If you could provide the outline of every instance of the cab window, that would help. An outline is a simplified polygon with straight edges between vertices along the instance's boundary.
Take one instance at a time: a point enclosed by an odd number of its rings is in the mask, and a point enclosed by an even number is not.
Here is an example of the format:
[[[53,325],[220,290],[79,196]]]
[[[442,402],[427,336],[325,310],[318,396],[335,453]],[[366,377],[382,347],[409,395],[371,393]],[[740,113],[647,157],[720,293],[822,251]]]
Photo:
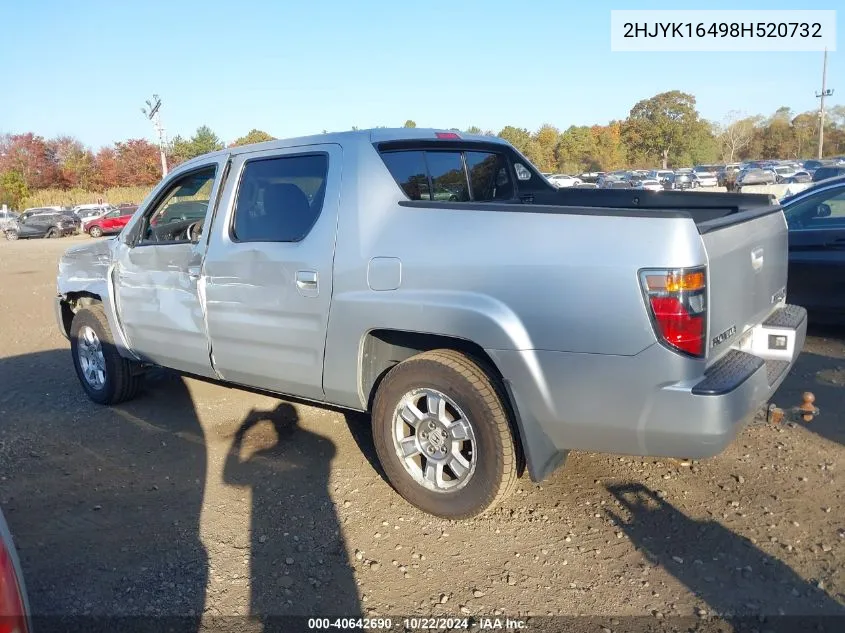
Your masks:
[[[233,239],[239,242],[298,242],[304,239],[316,223],[322,209],[328,170],[328,156],[324,154],[303,154],[248,160],[243,169],[238,189],[231,232]]]
[[[139,244],[164,243],[182,243],[189,242],[201,233],[216,175],[216,166],[209,166],[184,175],[173,182],[145,216],[142,224]],[[120,210],[112,212],[116,217],[120,215]]]

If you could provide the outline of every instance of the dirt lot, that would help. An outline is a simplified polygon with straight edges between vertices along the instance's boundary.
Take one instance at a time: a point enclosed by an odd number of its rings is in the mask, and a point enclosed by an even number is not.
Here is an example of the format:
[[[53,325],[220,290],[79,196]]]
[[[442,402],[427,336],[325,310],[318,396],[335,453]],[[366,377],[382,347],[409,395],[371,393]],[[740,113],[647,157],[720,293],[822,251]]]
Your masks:
[[[801,360],[774,400],[782,405],[796,405],[804,388],[813,390],[824,415],[809,425],[751,426],[719,458],[693,463],[573,452],[566,467],[540,486],[523,479],[516,494],[492,515],[459,524],[433,519],[408,506],[384,481],[377,466],[366,419],[167,375],[155,376],[139,400],[111,409],[88,402],[74,375],[66,341],[57,331],[52,312],[57,257],[77,238],[0,243],[0,503],[19,546],[33,610],[38,615],[393,615],[511,616],[596,615],[588,630],[621,630],[637,615],[645,622],[677,622],[714,615],[845,614],[845,517],[841,468],[845,467],[845,348],[840,331],[810,337]]]

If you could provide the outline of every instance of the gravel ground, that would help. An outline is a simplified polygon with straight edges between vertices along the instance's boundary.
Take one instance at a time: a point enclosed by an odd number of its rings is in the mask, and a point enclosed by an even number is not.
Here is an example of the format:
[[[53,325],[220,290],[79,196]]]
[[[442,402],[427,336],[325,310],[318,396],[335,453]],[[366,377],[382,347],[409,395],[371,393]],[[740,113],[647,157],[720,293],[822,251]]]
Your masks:
[[[108,409],[89,402],[76,382],[66,341],[57,332],[52,311],[57,257],[69,244],[89,237],[0,243],[0,502],[19,547],[33,611],[38,616],[189,615],[422,616],[602,616],[608,624],[590,619],[590,630],[620,630],[631,622],[701,622],[712,616],[845,615],[843,479],[837,473],[845,464],[845,348],[841,332],[814,332],[799,362],[773,401],[785,406],[797,405],[805,388],[814,391],[823,415],[810,424],[752,425],[718,458],[692,462],[572,452],[566,467],[540,486],[522,479],[515,495],[489,516],[458,523],[434,519],[410,507],[387,486],[377,466],[366,417],[295,404],[161,372],[136,401]]]

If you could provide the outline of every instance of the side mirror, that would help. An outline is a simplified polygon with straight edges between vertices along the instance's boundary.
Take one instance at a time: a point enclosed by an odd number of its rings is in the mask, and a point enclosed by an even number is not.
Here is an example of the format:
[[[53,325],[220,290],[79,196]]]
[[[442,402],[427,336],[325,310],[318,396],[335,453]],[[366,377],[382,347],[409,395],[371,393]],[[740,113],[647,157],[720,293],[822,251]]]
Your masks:
[[[830,206],[825,203],[820,203],[817,208],[815,217],[820,218],[825,218],[831,216],[832,211]]]

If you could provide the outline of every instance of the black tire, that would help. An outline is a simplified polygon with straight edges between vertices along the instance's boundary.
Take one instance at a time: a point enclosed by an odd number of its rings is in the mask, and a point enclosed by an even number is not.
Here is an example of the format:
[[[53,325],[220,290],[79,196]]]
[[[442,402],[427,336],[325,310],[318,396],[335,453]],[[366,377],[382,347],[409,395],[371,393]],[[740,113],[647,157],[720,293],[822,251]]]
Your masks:
[[[448,519],[464,519],[478,515],[491,509],[507,496],[518,477],[519,453],[512,433],[507,410],[494,379],[466,355],[452,350],[442,349],[422,353],[400,363],[390,370],[378,387],[372,413],[373,438],[378,457],[388,479],[398,493],[417,508],[436,516]],[[442,492],[430,490],[413,478],[396,452],[393,437],[394,413],[404,394],[419,388],[435,389],[453,400],[463,411],[475,434],[475,471],[464,486],[458,490]]]
[[[19,238],[17,231],[13,230],[9,230],[5,231],[5,236],[7,240],[11,241],[18,240]]]
[[[102,236],[104,234],[103,233],[102,229],[98,226],[94,226],[90,228],[88,232],[90,236],[94,238],[98,238]]]
[[[75,314],[70,328],[71,351],[75,370],[82,386],[89,398],[99,404],[112,405],[133,399],[143,386],[144,376],[137,363],[121,357],[116,348],[102,305],[95,304],[82,309]],[[79,354],[79,332],[86,326],[93,330],[100,342],[105,364],[105,380],[102,388],[95,389],[84,377]]]
[[[47,232],[44,238],[53,239],[57,238],[61,236],[61,233],[58,228],[52,227]]]

